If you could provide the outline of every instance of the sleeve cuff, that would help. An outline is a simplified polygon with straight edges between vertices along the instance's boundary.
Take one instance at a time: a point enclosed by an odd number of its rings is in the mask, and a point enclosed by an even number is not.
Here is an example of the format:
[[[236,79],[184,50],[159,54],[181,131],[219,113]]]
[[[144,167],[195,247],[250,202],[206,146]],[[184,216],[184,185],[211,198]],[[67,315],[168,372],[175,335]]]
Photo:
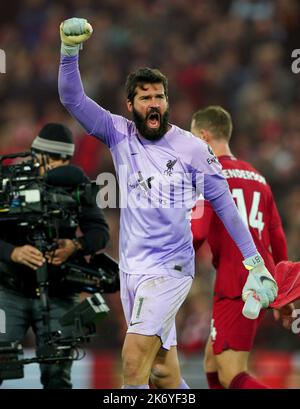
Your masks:
[[[15,248],[15,246],[11,244],[4,241],[0,240],[0,260],[6,262],[11,262],[11,255],[13,251]]]

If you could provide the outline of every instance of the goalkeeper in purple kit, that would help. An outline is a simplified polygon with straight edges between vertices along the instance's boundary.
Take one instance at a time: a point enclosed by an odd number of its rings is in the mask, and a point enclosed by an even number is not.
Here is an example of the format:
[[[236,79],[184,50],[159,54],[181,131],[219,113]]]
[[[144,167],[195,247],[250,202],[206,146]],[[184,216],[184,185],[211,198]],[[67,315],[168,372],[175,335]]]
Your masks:
[[[78,56],[81,45],[92,33],[92,27],[85,19],[71,18],[61,23],[60,30],[62,43],[59,76],[59,93],[61,101],[73,117],[77,119],[87,132],[104,142],[110,149],[118,176],[122,201],[119,250],[120,260],[121,299],[128,328],[122,351],[124,388],[131,389],[147,389],[150,375],[158,388],[188,388],[181,376],[177,358],[175,317],[191,286],[194,273],[194,254],[190,224],[191,209],[201,194],[210,202],[244,257],[244,265],[250,272],[243,291],[244,300],[254,290],[265,309],[277,296],[277,284],[265,267],[248,230],[239,215],[221,171],[221,167],[208,145],[188,132],[169,123],[168,87],[166,77],[157,69],[141,68],[129,74],[126,81],[127,107],[134,121],[111,113],[85,95],[81,80],[78,65]]]

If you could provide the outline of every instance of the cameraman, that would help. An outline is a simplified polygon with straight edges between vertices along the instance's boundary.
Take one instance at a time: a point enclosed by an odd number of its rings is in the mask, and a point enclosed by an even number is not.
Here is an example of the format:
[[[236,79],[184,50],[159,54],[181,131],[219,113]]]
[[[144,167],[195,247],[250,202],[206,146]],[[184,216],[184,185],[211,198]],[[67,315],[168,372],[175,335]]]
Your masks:
[[[58,319],[70,309],[79,302],[79,294],[69,287],[62,281],[63,271],[60,266],[67,260],[92,255],[105,247],[109,238],[108,226],[101,210],[97,207],[95,197],[92,205],[83,204],[77,216],[78,224],[73,227],[64,220],[60,223],[53,241],[57,248],[44,254],[33,245],[29,243],[24,231],[17,225],[0,229],[0,284],[0,308],[6,312],[6,334],[0,334],[0,341],[22,341],[29,327],[32,327],[38,347],[44,343],[43,337],[46,331],[43,321],[43,313],[38,288],[36,270],[47,261],[50,329],[54,332],[60,328]],[[70,190],[82,182],[88,182],[88,179],[81,169],[69,164],[75,148],[71,131],[64,125],[52,123],[48,123],[42,129],[32,143],[32,148],[36,153],[40,166],[40,176],[50,176],[54,169],[62,167],[59,178],[55,183],[62,184]],[[41,382],[44,388],[71,388],[71,362],[67,361],[53,364],[41,364]],[[76,237],[77,232],[80,227],[80,236]]]

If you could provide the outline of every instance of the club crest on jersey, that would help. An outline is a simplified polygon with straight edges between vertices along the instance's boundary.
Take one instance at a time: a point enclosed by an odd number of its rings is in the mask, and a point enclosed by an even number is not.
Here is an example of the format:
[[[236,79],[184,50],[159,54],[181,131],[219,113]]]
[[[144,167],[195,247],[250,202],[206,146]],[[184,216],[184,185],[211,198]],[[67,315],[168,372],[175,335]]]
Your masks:
[[[164,171],[164,175],[171,176],[173,172],[173,169],[177,161],[177,159],[173,160],[169,160],[166,164],[166,168],[168,168]]]

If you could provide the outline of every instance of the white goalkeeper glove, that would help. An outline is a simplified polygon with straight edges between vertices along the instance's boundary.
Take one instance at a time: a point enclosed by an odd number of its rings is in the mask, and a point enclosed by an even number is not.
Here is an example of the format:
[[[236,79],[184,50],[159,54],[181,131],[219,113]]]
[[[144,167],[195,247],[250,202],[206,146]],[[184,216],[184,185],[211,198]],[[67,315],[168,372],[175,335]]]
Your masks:
[[[253,295],[253,292],[259,300],[263,308],[267,308],[275,299],[277,295],[278,291],[277,283],[267,269],[261,256],[257,252],[257,254],[244,260],[243,263],[246,269],[249,270],[249,274],[245,284],[242,291],[242,297],[245,302],[249,295]]]
[[[63,55],[72,56],[77,55],[82,44],[85,41],[91,36],[93,31],[92,26],[88,23],[86,19],[74,17],[66,20],[60,24],[60,35],[62,43],[61,46],[61,52]]]

